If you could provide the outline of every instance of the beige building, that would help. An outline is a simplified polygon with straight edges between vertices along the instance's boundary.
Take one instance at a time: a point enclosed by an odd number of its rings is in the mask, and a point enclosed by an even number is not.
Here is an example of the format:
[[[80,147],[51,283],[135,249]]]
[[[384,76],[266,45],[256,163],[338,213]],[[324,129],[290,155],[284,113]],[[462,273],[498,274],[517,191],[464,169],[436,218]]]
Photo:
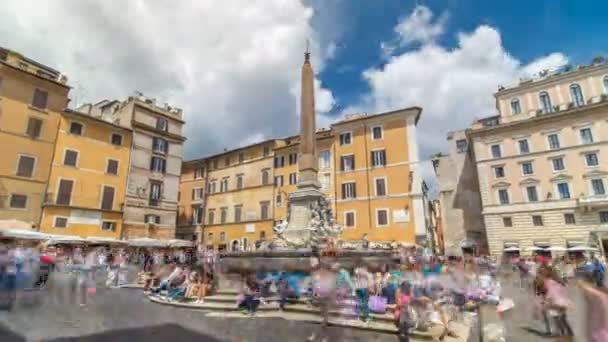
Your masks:
[[[440,228],[443,242],[443,252],[448,255],[460,255],[464,252],[473,253],[478,252],[482,253],[486,251],[485,227],[481,213],[481,199],[479,193],[479,184],[475,162],[475,157],[473,149],[469,148],[469,142],[464,130],[447,133],[447,137],[449,149],[448,154],[433,158],[433,165],[439,185],[439,198],[440,204],[437,208],[442,219]]]
[[[595,244],[606,250],[607,240],[602,239],[602,232],[608,231],[608,162],[608,64],[598,63],[593,65],[546,74],[540,79],[522,80],[517,86],[500,89],[495,95],[499,115],[479,120],[467,133],[474,147],[485,224],[491,254],[501,254],[506,247],[517,247],[524,255],[533,246],[543,247],[552,246],[568,247],[578,244]]]

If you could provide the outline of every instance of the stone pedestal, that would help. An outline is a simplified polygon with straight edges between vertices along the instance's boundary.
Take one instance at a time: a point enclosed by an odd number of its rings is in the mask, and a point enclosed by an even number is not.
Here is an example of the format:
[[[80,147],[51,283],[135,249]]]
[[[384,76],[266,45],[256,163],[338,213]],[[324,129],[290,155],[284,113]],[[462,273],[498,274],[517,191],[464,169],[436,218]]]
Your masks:
[[[301,240],[306,241],[310,239],[311,231],[308,229],[310,224],[312,209],[311,211],[311,206],[325,196],[314,186],[300,188],[289,196],[289,224],[284,234],[287,239],[292,240]]]

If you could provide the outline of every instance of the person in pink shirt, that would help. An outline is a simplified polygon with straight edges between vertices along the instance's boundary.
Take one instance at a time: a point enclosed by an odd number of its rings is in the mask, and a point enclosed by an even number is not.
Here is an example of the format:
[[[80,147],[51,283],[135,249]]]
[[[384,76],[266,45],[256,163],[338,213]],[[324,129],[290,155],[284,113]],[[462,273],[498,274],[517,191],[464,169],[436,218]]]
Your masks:
[[[579,281],[578,284],[582,290],[586,304],[586,329],[585,329],[588,342],[603,342],[608,341],[608,292],[606,289],[593,286],[592,278],[587,281]]]

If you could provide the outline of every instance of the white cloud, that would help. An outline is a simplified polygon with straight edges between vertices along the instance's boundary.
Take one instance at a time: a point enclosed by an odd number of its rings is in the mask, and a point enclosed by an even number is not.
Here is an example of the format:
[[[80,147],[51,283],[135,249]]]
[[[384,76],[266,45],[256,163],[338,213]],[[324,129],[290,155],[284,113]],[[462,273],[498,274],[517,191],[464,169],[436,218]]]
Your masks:
[[[568,58],[564,54],[560,53],[553,53],[546,56],[537,59],[529,63],[529,64],[522,68],[522,76],[527,77],[533,77],[538,76],[539,73],[546,70],[551,71],[555,70],[567,64],[568,64]]]
[[[425,44],[433,41],[443,33],[445,24],[447,17],[446,13],[442,14],[437,20],[433,22],[433,18],[434,16],[431,10],[426,6],[418,5],[414,9],[410,15],[405,17],[401,18],[394,30],[399,36],[400,41],[404,45],[417,42]]]
[[[268,0],[260,2],[224,0],[220,6],[212,0],[170,1],[127,1],[118,3],[114,1],[77,1],[59,0],[50,2],[29,0],[5,0],[0,7],[0,34],[5,45],[64,72],[69,78],[79,102],[99,100],[103,98],[125,98],[135,90],[184,109],[188,141],[186,147],[187,157],[191,158],[220,151],[225,147],[231,148],[258,138],[280,136],[296,133],[299,121],[292,87],[299,87],[300,71],[306,39],[310,39],[314,69],[322,71],[324,60],[333,51],[312,27],[313,10],[299,1]],[[329,110],[334,100],[330,91],[319,86],[317,90],[317,101],[321,110]]]

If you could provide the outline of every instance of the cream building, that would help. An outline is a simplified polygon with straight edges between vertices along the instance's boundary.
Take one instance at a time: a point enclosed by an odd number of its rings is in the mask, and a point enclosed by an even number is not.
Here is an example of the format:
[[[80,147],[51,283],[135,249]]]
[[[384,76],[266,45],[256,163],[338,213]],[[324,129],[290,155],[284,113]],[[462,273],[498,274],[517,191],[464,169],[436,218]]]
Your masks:
[[[517,86],[500,89],[495,95],[499,115],[479,120],[467,133],[474,147],[482,204],[482,211],[491,254],[501,254],[506,247],[517,247],[524,255],[534,246],[542,247],[553,246],[568,247],[578,244],[597,244],[600,249],[606,249],[608,240],[602,240],[602,233],[608,231],[608,100],[608,64],[599,62],[593,65],[555,72],[533,80],[522,80]]]

